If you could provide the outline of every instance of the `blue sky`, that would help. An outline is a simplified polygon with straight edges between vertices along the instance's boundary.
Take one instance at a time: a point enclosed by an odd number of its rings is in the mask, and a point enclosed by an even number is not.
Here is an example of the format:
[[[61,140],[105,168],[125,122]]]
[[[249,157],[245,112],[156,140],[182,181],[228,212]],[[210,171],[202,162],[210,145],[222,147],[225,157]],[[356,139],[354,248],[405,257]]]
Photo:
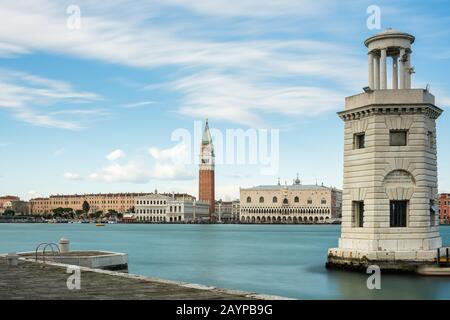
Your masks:
[[[438,121],[439,190],[450,192],[450,134],[448,108],[450,104],[450,43],[450,4],[446,1],[308,1],[210,0],[206,1],[168,0],[139,1],[115,0],[105,2],[83,1],[6,1],[0,0],[0,105],[0,194],[16,194],[24,198],[63,193],[148,191],[187,192],[197,195],[197,164],[183,161],[186,151],[170,138],[177,129],[193,130],[195,123],[209,117],[211,127],[219,130],[259,128],[279,129],[279,171],[272,175],[262,175],[258,165],[219,164],[216,169],[217,198],[230,199],[238,196],[240,186],[275,183],[278,176],[290,183],[298,171],[304,183],[320,183],[340,187],[342,183],[343,124],[336,114],[343,106],[345,96],[356,94],[366,85],[367,78],[365,38],[380,30],[369,30],[366,25],[368,5],[380,6],[382,29],[390,27],[416,35],[412,58],[416,73],[413,78],[413,87],[424,87],[429,84],[438,106],[446,110]],[[74,16],[65,11],[73,3],[81,9],[80,29],[68,29],[66,21]]]

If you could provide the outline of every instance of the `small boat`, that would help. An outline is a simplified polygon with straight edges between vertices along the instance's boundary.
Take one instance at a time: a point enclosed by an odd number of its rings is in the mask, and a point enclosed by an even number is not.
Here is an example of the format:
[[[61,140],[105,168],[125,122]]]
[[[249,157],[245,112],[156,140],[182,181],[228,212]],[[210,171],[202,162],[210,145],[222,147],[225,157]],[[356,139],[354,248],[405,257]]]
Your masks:
[[[106,225],[102,223],[98,223],[97,222],[96,227],[103,227]]]
[[[426,266],[419,268],[416,272],[421,275],[432,276],[450,276],[450,267],[427,266]]]

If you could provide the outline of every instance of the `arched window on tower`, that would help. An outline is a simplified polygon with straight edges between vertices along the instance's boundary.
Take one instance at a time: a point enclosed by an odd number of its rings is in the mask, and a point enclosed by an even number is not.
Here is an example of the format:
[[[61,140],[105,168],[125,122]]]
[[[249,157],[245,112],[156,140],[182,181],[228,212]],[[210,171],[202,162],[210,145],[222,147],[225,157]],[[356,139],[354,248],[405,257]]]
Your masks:
[[[327,203],[325,198],[322,198],[321,200],[321,204],[326,204]]]
[[[261,203],[264,203],[264,197],[261,196],[259,199],[260,204]]]
[[[247,203],[250,203],[251,201],[251,197],[249,197],[251,196],[247,197]]]
[[[299,203],[299,198],[297,195],[294,199],[295,204],[296,203]]]
[[[286,197],[283,201],[283,204],[286,205],[288,204],[288,200]]]
[[[277,203],[278,199],[277,201],[277,197],[273,197],[273,203]]]

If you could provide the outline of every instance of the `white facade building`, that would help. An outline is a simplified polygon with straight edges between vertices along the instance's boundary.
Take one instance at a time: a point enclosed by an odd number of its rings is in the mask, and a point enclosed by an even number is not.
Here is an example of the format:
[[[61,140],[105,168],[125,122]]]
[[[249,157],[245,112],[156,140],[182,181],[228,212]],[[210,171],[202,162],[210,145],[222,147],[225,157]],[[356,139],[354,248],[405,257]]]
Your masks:
[[[240,200],[228,201],[224,201],[218,200],[220,201],[216,201],[215,209],[216,211],[216,215],[217,221],[225,223],[239,223]]]
[[[369,265],[375,264],[385,269],[404,270],[414,269],[419,265],[433,262],[442,243],[439,233],[435,201],[438,192],[437,179],[436,120],[443,111],[434,104],[434,96],[425,89],[411,89],[411,45],[415,39],[412,35],[389,29],[367,39],[364,44],[368,47],[369,63],[369,87],[364,88],[365,92],[346,98],[344,111],[338,113],[345,124],[343,196],[343,209],[341,235],[338,248],[329,249],[327,266],[363,270]],[[386,68],[388,56],[392,58],[392,87],[388,88]]]
[[[209,205],[207,202],[199,201],[192,199],[175,198],[171,196],[155,194],[138,197],[135,200],[135,217],[138,222],[159,223],[165,222],[172,223],[196,223],[209,221]]]
[[[267,185],[240,189],[240,213],[239,218],[241,223],[329,223],[340,217],[341,212],[342,192],[335,188],[328,187],[321,185],[302,185],[297,177],[292,185]]]

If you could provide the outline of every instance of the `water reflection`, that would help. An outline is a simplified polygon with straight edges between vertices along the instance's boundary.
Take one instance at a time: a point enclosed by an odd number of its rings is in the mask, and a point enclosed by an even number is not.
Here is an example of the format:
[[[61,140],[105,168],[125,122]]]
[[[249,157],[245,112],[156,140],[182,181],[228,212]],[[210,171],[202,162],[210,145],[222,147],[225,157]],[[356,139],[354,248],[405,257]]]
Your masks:
[[[341,299],[450,299],[450,294],[449,290],[450,286],[450,278],[421,277],[407,274],[381,274],[381,290],[368,290],[366,282],[370,275],[335,270],[331,270],[326,274],[329,281],[338,291],[338,298]]]
[[[382,290],[368,290],[365,284],[369,275],[324,269],[327,249],[336,246],[340,232],[339,226],[287,225],[108,225],[104,228],[97,228],[93,225],[45,224],[0,224],[0,252],[21,251],[33,251],[37,243],[44,241],[56,241],[63,236],[69,238],[74,249],[92,249],[125,252],[129,254],[130,272],[150,276],[262,293],[305,299],[450,299],[450,278],[436,278],[402,275],[382,274],[381,283]],[[440,227],[444,243],[450,243],[450,227]]]

